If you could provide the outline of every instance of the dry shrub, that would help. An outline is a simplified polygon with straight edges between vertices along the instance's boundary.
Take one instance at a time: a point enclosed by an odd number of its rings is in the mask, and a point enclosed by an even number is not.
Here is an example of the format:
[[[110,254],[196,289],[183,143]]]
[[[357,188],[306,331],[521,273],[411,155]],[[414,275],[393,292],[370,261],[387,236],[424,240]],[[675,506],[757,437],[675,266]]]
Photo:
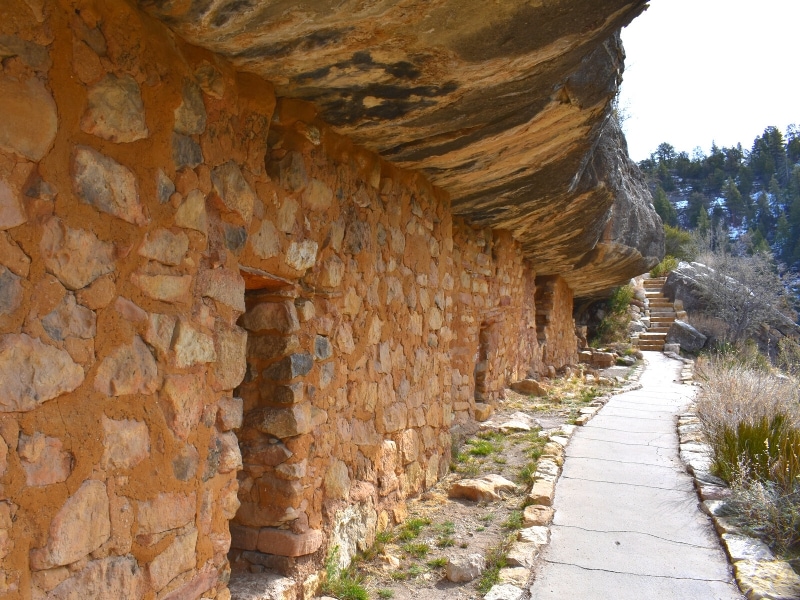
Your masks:
[[[731,485],[733,494],[726,503],[728,511],[739,526],[760,537],[778,553],[794,553],[800,544],[800,410],[798,382],[795,378],[770,371],[765,359],[757,360],[744,352],[703,360],[700,372],[703,378],[703,389],[697,401],[697,412],[712,450],[714,471]]]
[[[771,421],[776,415],[783,415],[789,428],[800,428],[800,408],[797,382],[791,377],[776,374],[766,369],[763,362],[753,358],[748,360],[740,354],[730,357],[712,357],[699,364],[698,372],[703,379],[703,388],[697,403],[698,415],[710,440],[718,438],[725,429],[736,429],[741,422],[754,427],[765,419]]]

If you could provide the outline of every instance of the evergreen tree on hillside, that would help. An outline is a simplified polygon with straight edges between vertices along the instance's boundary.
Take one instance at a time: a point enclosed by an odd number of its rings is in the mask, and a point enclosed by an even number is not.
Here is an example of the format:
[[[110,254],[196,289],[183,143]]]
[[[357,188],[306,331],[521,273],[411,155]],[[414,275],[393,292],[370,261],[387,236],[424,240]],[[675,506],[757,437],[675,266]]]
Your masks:
[[[714,143],[708,156],[698,147],[690,154],[678,151],[665,141],[640,166],[649,179],[655,207],[665,224],[673,225],[677,222],[686,229],[700,232],[713,244],[720,245],[741,241],[733,246],[753,251],[770,250],[789,267],[800,272],[800,127],[790,124],[785,135],[776,127],[767,127],[761,135],[757,136],[748,150],[741,144],[731,147],[721,147]],[[680,211],[672,204],[682,202]]]

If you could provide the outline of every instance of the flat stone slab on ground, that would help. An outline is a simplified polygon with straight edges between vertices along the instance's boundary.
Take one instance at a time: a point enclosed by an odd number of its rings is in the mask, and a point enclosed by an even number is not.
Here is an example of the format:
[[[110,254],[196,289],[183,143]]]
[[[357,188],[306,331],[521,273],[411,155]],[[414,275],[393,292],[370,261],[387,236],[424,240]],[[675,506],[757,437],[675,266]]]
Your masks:
[[[794,571],[789,564],[783,561],[751,560],[743,560],[735,563],[734,567],[741,586],[748,600],[795,600],[800,597],[800,577]]]

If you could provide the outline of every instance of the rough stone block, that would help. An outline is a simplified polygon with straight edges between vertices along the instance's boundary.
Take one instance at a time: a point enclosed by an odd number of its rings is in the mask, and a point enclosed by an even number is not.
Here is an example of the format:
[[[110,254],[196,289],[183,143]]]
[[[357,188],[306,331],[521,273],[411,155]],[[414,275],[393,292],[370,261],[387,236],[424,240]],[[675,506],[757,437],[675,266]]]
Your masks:
[[[175,213],[175,224],[179,227],[190,229],[206,234],[208,227],[208,219],[206,210],[205,197],[200,190],[195,189],[191,191]]]
[[[534,504],[545,506],[551,506],[554,493],[554,482],[541,479],[537,479],[534,483],[531,490],[528,495],[528,500]]]
[[[272,380],[285,381],[306,375],[309,373],[313,366],[313,359],[309,353],[296,353],[290,355],[271,365],[264,370],[262,374],[265,379]]]
[[[270,302],[258,304],[247,311],[241,320],[242,326],[249,331],[255,332],[264,331],[276,331],[283,334],[294,333],[300,329],[299,319],[293,302],[285,301],[283,302]]]
[[[63,449],[63,442],[60,438],[46,436],[38,431],[31,435],[20,434],[17,449],[21,464],[26,475],[26,485],[31,486],[42,486],[65,481],[72,471],[73,456]]]
[[[27,216],[16,187],[11,185],[0,177],[0,230],[7,230],[19,226],[27,221]]]
[[[498,475],[491,474],[477,479],[465,479],[454,483],[450,488],[447,495],[452,498],[462,498],[474,501],[483,501],[488,502],[502,499],[501,493],[517,490],[516,484]]]
[[[121,469],[129,469],[134,467],[150,455],[149,430],[145,422],[132,419],[114,420],[102,415],[102,426],[104,437],[104,452],[101,464],[102,468]]]
[[[190,298],[192,279],[191,275],[152,275],[144,273],[133,273],[130,280],[145,293],[148,297],[168,303],[184,302],[188,302]]]
[[[229,161],[224,164],[213,169],[211,176],[212,182],[217,193],[221,199],[226,209],[238,215],[245,225],[249,225],[252,218],[256,196],[245,179],[238,165],[233,161]]]
[[[57,107],[50,93],[38,79],[34,78],[23,81],[8,77],[0,76],[0,114],[5,115],[0,124],[0,149],[6,150],[33,161],[40,161],[50,148],[55,138],[58,125]]]
[[[456,556],[449,558],[446,566],[445,575],[448,580],[455,583],[466,582],[472,581],[480,576],[486,565],[485,558],[480,554],[470,554],[465,556]]]
[[[145,119],[144,107],[139,87],[135,79],[129,75],[117,76],[112,73],[90,88],[87,95],[87,106],[81,121],[81,130],[107,140],[120,143],[131,142],[145,138],[149,135]]]
[[[146,586],[143,572],[139,567],[137,562],[131,555],[122,557],[109,557],[89,562],[85,567],[60,583],[47,596],[56,600],[62,600],[82,598],[112,598],[120,600],[141,600],[144,596]]]
[[[97,371],[94,384],[96,390],[109,396],[118,396],[137,393],[144,394],[151,394],[157,389],[159,382],[157,364],[150,351],[140,337],[135,335],[133,343],[119,347],[108,355],[102,362]]]
[[[244,299],[244,280],[239,272],[220,268],[222,269],[207,269],[200,272],[197,277],[197,288],[203,296],[213,299],[240,312],[245,312]]]
[[[174,131],[187,136],[201,134],[205,131],[207,119],[207,114],[203,100],[200,87],[191,80],[185,80],[183,88],[183,98],[181,104],[174,112],[175,121],[174,126]]]
[[[176,171],[185,167],[193,169],[203,162],[203,155],[200,145],[191,137],[174,133],[172,139],[172,156]]]
[[[168,426],[179,439],[186,441],[192,432],[198,425],[203,411],[205,394],[202,380],[195,375],[168,375],[165,380],[162,392],[162,406]]]
[[[176,266],[182,263],[189,247],[189,241],[188,237],[184,232],[174,233],[169,230],[161,228],[148,233],[138,250],[138,254],[149,259],[157,261],[163,264]]]
[[[287,408],[274,409],[268,408],[262,409],[253,415],[253,423],[259,431],[282,439],[308,433],[312,428],[312,421],[311,408],[309,404],[298,404]]]
[[[60,219],[53,217],[44,224],[40,245],[42,255],[46,269],[52,273],[70,290],[77,290],[86,286],[99,277],[115,269],[113,245],[99,240],[93,233],[79,229],[73,229],[63,224]]]
[[[0,412],[30,411],[44,403],[65,393],[72,392],[80,386],[84,379],[83,369],[73,361],[67,352],[47,345],[25,334],[7,334],[0,337]]]
[[[148,568],[149,581],[154,590],[159,591],[163,588],[178,575],[195,567],[196,563],[195,551],[198,534],[197,529],[193,530],[187,533],[176,537],[172,544],[168,547],[151,562]]]
[[[538,526],[545,526],[551,523],[555,512],[553,508],[539,505],[530,505],[524,509],[523,518],[523,523],[525,527]]]
[[[749,600],[788,600],[800,597],[800,578],[788,563],[783,561],[761,560],[741,560],[734,564],[735,574],[740,587]]]
[[[208,363],[216,361],[217,357],[213,338],[194,329],[183,319],[179,319],[176,325],[176,329],[172,342],[172,349],[176,366],[180,368],[186,368],[198,364]]]
[[[243,402],[242,398],[232,397],[224,397],[218,403],[218,408],[216,422],[221,431],[227,431],[233,429],[238,429],[242,426],[243,418]]]
[[[82,558],[99,547],[109,539],[110,533],[109,502],[105,484],[95,480],[88,480],[68,499],[50,523],[48,540],[45,546],[31,551],[30,559],[31,567],[38,570],[70,564]]]
[[[74,149],[72,166],[74,191],[83,203],[89,204],[101,211],[110,214],[123,220],[141,226],[147,224],[149,220],[139,199],[138,188],[135,176],[132,171],[109,157],[85,146],[78,146]]]
[[[265,527],[260,530],[257,547],[259,551],[282,556],[297,557],[314,553],[322,544],[324,537],[322,531],[312,530],[302,534],[296,534],[289,531]]]
[[[66,294],[59,305],[42,319],[42,326],[49,336],[56,341],[62,341],[68,337],[75,337],[83,339],[93,339],[96,334],[96,316],[94,312],[77,304],[73,294]]]
[[[175,493],[161,493],[151,500],[138,502],[137,511],[138,535],[161,533],[182,527],[194,520],[196,509],[196,493],[189,494]]]
[[[247,334],[245,330],[235,326],[231,328],[218,323],[215,331],[216,343],[216,353],[217,359],[213,369],[214,381],[214,389],[219,390],[231,390],[241,383],[244,378],[247,367],[246,357],[247,339]]]

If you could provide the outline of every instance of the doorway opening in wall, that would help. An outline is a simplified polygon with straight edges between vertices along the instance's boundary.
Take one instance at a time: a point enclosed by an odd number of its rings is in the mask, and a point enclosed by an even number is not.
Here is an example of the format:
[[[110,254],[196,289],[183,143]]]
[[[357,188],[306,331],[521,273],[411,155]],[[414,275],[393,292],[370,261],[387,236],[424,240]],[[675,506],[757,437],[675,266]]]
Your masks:
[[[489,363],[491,334],[490,330],[491,326],[488,322],[482,322],[480,326],[478,338],[478,345],[475,359],[474,378],[475,385],[474,394],[474,398],[475,402],[486,402],[487,384],[487,378]]]
[[[243,467],[238,475],[240,507],[230,522],[231,546],[228,555],[231,567],[230,589],[234,598],[249,597],[245,592],[274,570],[287,575],[294,566],[289,558],[271,553],[261,534],[262,528],[279,526],[287,511],[278,498],[286,495],[285,485],[292,485],[276,477],[276,469],[292,455],[281,439],[285,433],[266,425],[268,413],[277,406],[291,405],[298,400],[291,397],[293,387],[282,384],[285,357],[293,352],[298,344],[299,322],[295,306],[298,292],[296,283],[256,269],[240,266],[240,271],[245,281],[245,312],[237,322],[247,333],[245,377],[234,393],[243,403],[243,423],[237,432]]]

